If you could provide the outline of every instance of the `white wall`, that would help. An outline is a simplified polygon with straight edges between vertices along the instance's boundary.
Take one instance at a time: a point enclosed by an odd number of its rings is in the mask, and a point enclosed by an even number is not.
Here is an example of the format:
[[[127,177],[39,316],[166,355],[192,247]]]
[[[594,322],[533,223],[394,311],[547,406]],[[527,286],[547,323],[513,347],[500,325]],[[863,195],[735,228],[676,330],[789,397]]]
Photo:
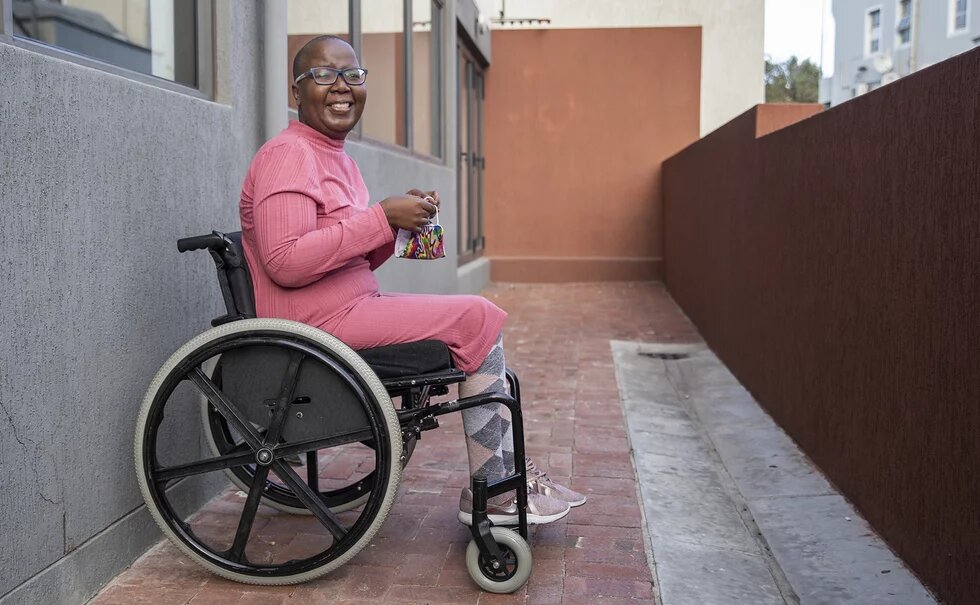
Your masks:
[[[551,19],[550,25],[535,25],[531,27],[576,28],[702,26],[701,120],[701,135],[710,132],[757,103],[764,102],[764,48],[764,0],[603,0],[506,0],[506,18],[530,17]],[[490,18],[499,17],[502,0],[475,0],[481,11]]]
[[[287,0],[287,28],[289,34],[347,34],[349,27],[349,21],[348,0]]]

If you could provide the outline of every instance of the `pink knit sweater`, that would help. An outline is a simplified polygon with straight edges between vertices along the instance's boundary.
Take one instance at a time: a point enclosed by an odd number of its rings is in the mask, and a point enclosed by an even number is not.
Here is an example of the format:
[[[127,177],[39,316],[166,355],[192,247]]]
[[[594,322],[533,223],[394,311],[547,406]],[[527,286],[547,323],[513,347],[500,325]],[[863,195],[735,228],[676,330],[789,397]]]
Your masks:
[[[433,338],[447,343],[459,368],[471,373],[479,366],[499,333],[507,314],[481,297],[382,295],[373,271],[393,254],[394,234],[380,205],[369,205],[369,194],[356,163],[345,153],[343,141],[334,140],[299,122],[293,122],[257,152],[244,181],[240,203],[244,250],[252,274],[258,315],[296,320],[328,331],[356,349]]]

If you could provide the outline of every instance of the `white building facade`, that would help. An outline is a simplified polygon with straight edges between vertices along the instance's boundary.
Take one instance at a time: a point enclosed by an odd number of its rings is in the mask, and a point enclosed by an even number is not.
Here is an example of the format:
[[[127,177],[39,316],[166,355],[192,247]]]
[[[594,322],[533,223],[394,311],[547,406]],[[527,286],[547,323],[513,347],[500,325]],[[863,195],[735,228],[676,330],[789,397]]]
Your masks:
[[[914,72],[971,49],[980,43],[980,13],[977,0],[834,0],[832,5],[836,31],[834,74],[822,83],[820,101],[825,104],[836,105]]]

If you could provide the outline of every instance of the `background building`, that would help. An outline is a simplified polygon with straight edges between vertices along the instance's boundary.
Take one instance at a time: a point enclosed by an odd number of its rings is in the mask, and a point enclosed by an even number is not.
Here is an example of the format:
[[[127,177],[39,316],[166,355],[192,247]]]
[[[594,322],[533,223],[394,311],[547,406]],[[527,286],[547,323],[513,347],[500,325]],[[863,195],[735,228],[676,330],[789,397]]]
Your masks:
[[[834,0],[832,6],[836,29],[834,74],[822,82],[820,103],[836,105],[916,71],[973,48],[980,42],[980,13],[977,9],[977,0]]]

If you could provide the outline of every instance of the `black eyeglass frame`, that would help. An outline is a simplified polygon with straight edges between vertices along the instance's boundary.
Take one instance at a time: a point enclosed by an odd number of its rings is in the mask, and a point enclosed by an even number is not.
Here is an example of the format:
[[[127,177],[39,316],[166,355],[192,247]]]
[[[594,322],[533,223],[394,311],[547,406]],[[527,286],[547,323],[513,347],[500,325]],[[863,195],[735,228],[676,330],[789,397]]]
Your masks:
[[[306,78],[311,78],[316,84],[326,86],[334,84],[338,77],[342,77],[348,86],[356,86],[363,85],[366,81],[368,70],[363,68],[350,68],[342,70],[324,66],[319,67],[312,67],[304,72],[294,80],[294,85]],[[313,71],[326,70],[334,74],[334,78],[328,82],[324,82],[317,78]],[[349,80],[348,74],[352,72],[363,72],[363,77],[362,81],[354,83]]]

